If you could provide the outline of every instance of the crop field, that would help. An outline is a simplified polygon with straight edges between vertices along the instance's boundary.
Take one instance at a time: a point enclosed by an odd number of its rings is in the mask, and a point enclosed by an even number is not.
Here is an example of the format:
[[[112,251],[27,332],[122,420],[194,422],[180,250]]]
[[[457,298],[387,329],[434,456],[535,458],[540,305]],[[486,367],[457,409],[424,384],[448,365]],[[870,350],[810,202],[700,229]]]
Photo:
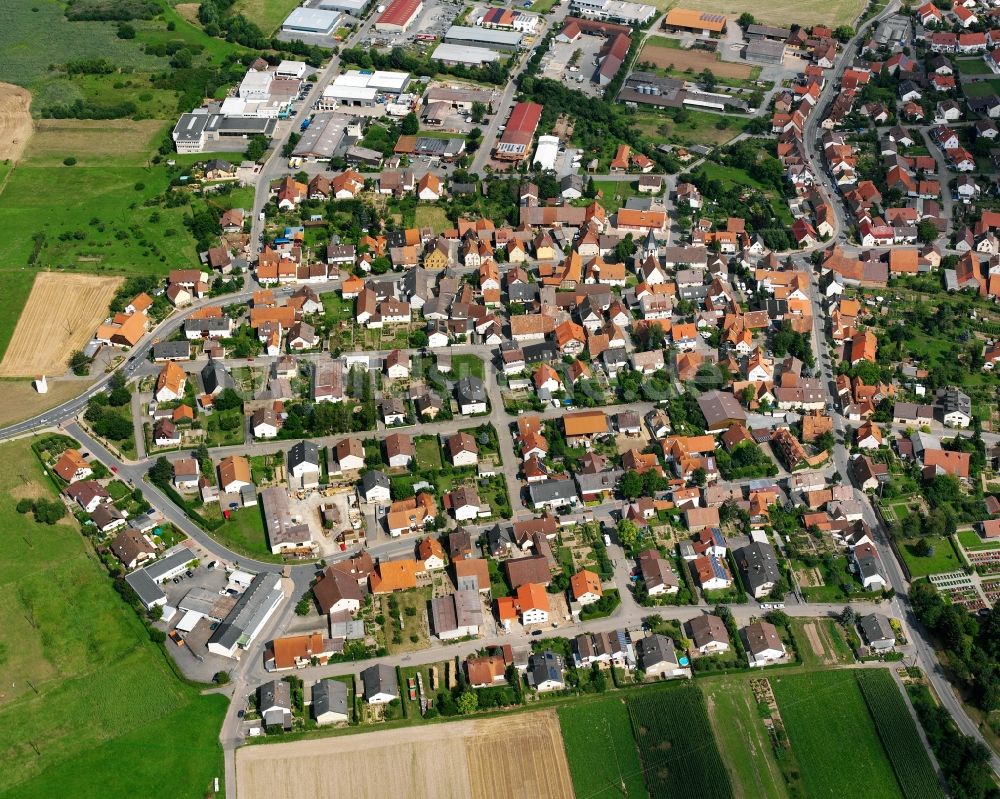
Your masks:
[[[756,799],[787,799],[788,793],[781,771],[775,759],[772,745],[762,719],[749,681],[742,677],[732,678],[711,678],[699,681],[706,700],[708,715],[718,741],[721,754],[731,778],[735,797],[752,797]]]
[[[828,671],[772,678],[771,682],[780,713],[799,766],[806,795],[812,798],[849,796],[855,794],[858,785],[864,785],[867,798],[896,799],[903,796],[853,672],[849,670]]]
[[[24,89],[10,83],[0,83],[0,161],[18,161],[32,133],[32,125],[30,113],[31,94]]]
[[[646,44],[643,48],[636,61],[652,63],[659,68],[670,68],[681,72],[690,69],[695,73],[700,73],[705,69],[709,69],[719,77],[745,80],[750,78],[753,72],[753,68],[741,63],[725,62],[718,60],[715,54],[702,50],[683,50]]]
[[[0,478],[0,542],[5,556],[0,564],[0,603],[6,611],[0,634],[0,747],[5,760],[4,798],[28,799],[42,796],[105,797],[171,797],[202,794],[214,776],[221,775],[222,759],[216,736],[226,707],[225,697],[204,697],[175,678],[162,651],[148,640],[141,622],[117,594],[73,520],[46,527],[13,509],[18,498],[55,498],[54,489],[25,441],[0,445],[0,459],[6,466]]]
[[[579,702],[559,708],[558,715],[563,739],[576,796],[591,799],[609,799],[613,797],[641,797],[645,795],[642,768],[631,729],[628,709],[623,698],[608,697],[592,702]]]
[[[321,799],[383,799],[387,796],[420,799],[515,799],[526,796],[569,799],[574,796],[555,712],[547,711],[502,718],[425,725],[415,737],[413,729],[397,729],[289,743],[244,747],[236,751],[237,799],[297,799],[305,795]]]
[[[750,12],[759,23],[784,26],[796,23],[803,27],[809,27],[815,24],[821,24],[835,27],[844,24],[852,25],[866,6],[865,0],[839,0],[835,2],[824,2],[820,0],[776,0],[766,3],[757,3],[746,0],[685,0],[682,7],[694,10],[723,14],[729,16],[729,24],[733,25],[741,13]]]
[[[645,773],[647,788],[652,799],[663,799],[685,795],[697,796],[703,799],[727,799],[733,796],[732,786],[714,738],[701,692],[691,685],[638,695],[627,700],[635,738],[638,744]]]
[[[857,671],[857,681],[898,779],[906,799],[942,799],[944,795],[937,781],[936,774],[902,694],[890,675],[882,670]]]
[[[28,299],[0,365],[0,377],[28,377],[41,374],[61,374],[66,372],[69,355],[75,350],[80,349],[92,336],[97,326],[106,316],[109,302],[122,279],[115,277],[102,277],[91,275],[42,272],[37,275]]]

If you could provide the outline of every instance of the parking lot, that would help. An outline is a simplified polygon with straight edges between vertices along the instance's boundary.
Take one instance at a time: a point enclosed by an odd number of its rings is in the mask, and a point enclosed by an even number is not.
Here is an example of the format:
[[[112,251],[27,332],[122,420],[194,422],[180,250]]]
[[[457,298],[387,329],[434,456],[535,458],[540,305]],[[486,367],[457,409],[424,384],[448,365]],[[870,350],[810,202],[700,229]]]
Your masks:
[[[548,52],[543,58],[541,64],[543,77],[561,81],[565,84],[590,96],[600,96],[604,90],[592,82],[596,67],[595,60],[606,40],[600,36],[582,35],[575,42],[567,43],[552,41]],[[570,64],[577,53],[574,63]]]
[[[207,643],[217,625],[210,617],[202,617],[190,632],[175,631],[176,626],[184,618],[185,612],[179,609],[180,604],[192,604],[190,595],[215,598],[215,615],[225,615],[235,602],[238,594],[226,593],[229,583],[226,571],[220,567],[209,569],[203,560],[201,565],[191,571],[191,576],[181,575],[162,585],[167,598],[167,604],[177,610],[167,627],[168,632],[175,632],[184,643],[180,646],[175,639],[167,639],[166,646],[186,676],[202,682],[210,682],[217,671],[230,669],[234,661],[209,653]]]

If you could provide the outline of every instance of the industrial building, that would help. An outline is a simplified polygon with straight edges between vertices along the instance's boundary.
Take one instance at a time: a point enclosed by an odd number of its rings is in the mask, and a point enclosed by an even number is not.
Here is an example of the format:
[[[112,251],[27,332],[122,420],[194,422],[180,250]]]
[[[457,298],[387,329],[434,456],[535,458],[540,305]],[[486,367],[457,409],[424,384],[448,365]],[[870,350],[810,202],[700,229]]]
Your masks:
[[[331,159],[343,143],[346,136],[356,139],[360,138],[362,134],[360,121],[350,113],[322,112],[314,115],[312,123],[301,136],[293,151],[292,156],[312,161],[325,161]]]
[[[425,97],[425,102],[429,105],[435,103],[445,103],[451,108],[463,112],[471,111],[474,103],[479,102],[484,104],[491,112],[496,93],[490,90],[467,87],[457,87],[437,85],[428,88]]]
[[[372,0],[320,0],[315,6],[320,9],[327,10],[339,11],[359,18]]]
[[[265,572],[255,576],[250,585],[239,597],[233,609],[222,623],[217,627],[208,641],[207,648],[211,653],[239,660],[241,650],[249,648],[265,624],[279,605],[284,596],[281,585],[281,575],[274,572]]]
[[[654,6],[620,0],[571,0],[570,8],[572,12],[586,18],[621,23],[632,26],[643,25],[650,21],[656,14],[657,10]]]
[[[660,76],[653,73],[637,71],[629,75],[618,94],[618,100],[632,106],[645,105],[662,108],[677,108],[685,106],[693,108],[708,108],[714,110],[725,110],[746,113],[749,109],[746,101],[728,94],[710,93],[692,89],[686,91],[684,81]]]
[[[313,36],[330,36],[339,25],[342,19],[342,14],[338,11],[300,7],[293,10],[282,24],[281,31],[287,34],[303,34]]]
[[[500,160],[521,161],[528,157],[534,135],[540,120],[542,111],[542,106],[536,103],[528,102],[519,102],[513,107],[505,129],[495,149],[495,157]]]
[[[442,43],[432,53],[432,59],[439,61],[447,65],[456,65],[479,66],[497,61],[501,58],[501,54],[495,50],[489,49],[484,47],[468,46],[456,44]]]
[[[705,36],[719,36],[725,33],[728,19],[723,15],[680,8],[670,8],[661,26],[666,30],[698,33]]]
[[[357,70],[352,70],[340,75],[325,88],[318,108],[333,110],[340,106],[371,107],[376,105],[380,95],[397,95],[404,92],[410,81],[410,73],[385,71],[364,72]]]
[[[765,38],[757,38],[750,41],[744,51],[744,57],[747,61],[762,64],[780,65],[785,57],[786,45],[784,41],[777,41]]]
[[[136,593],[145,608],[149,610],[155,606],[165,607],[164,619],[168,621],[173,614],[172,610],[167,614],[166,609],[167,597],[159,585],[186,571],[188,563],[195,558],[191,550],[184,547],[178,547],[152,563],[127,575],[125,580]]]
[[[250,137],[259,134],[272,138],[276,124],[276,119],[256,117],[231,117],[203,108],[187,114],[182,114],[172,132],[172,138],[178,153],[196,153],[208,151],[243,151]]]
[[[461,155],[465,149],[465,139],[457,137],[453,138],[439,138],[408,136],[401,136],[395,145],[394,152],[398,155],[411,155],[442,158],[444,160],[453,160]]]
[[[375,31],[387,33],[403,33],[417,19],[423,8],[422,0],[393,0],[374,24]]]
[[[476,47],[508,52],[515,52],[520,46],[524,35],[514,30],[504,30],[476,27],[453,25],[447,31],[444,36],[444,43],[472,47]]]

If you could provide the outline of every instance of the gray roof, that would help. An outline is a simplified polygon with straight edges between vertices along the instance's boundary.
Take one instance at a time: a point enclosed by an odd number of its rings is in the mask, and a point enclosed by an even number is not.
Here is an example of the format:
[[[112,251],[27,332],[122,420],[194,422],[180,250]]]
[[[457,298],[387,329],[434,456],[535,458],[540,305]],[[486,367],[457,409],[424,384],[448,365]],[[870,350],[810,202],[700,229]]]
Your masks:
[[[162,580],[164,575],[179,568],[194,559],[191,550],[181,547],[141,569],[137,570],[126,576],[126,581],[146,605],[150,605],[165,598],[163,591],[159,587],[158,583]]]
[[[575,482],[581,494],[590,492],[607,491],[612,491],[622,474],[621,469],[601,472],[584,474],[579,473],[575,475]]]
[[[235,383],[232,377],[222,364],[218,361],[210,360],[201,371],[201,376],[206,393],[213,394],[220,392],[226,388],[235,388]]]
[[[282,680],[273,680],[263,684],[259,687],[260,709],[265,710],[269,708],[276,707],[283,708],[287,710],[291,709],[290,687],[289,683]]]
[[[364,688],[364,698],[370,698],[375,695],[381,693],[389,694],[398,698],[400,694],[395,672],[393,668],[383,663],[379,663],[364,669],[361,673],[361,678]]]
[[[956,412],[971,416],[971,400],[969,396],[960,390],[951,388],[943,392],[941,398],[941,405],[945,414]]]
[[[361,480],[363,493],[367,494],[371,490],[376,487],[390,488],[391,484],[388,478],[383,472],[376,470],[370,470],[363,475]]]
[[[313,441],[302,440],[296,444],[288,451],[287,460],[287,468],[290,473],[297,465],[306,464],[313,465],[317,471],[320,465],[319,450],[317,445]]]
[[[761,586],[778,583],[781,577],[774,548],[769,543],[753,542],[733,553],[747,589],[754,593]]]
[[[154,359],[186,359],[190,357],[190,343],[186,340],[180,340],[176,341],[171,341],[159,342],[153,346],[153,355]]]
[[[697,402],[706,420],[708,430],[714,429],[728,420],[733,419],[745,422],[746,418],[746,413],[736,398],[731,393],[714,390],[706,392],[699,396]]]
[[[319,717],[328,712],[348,715],[348,692],[346,684],[338,680],[321,680],[312,687],[312,705],[314,717]]]
[[[486,393],[483,381],[474,376],[467,376],[459,379],[456,385],[456,393],[460,403],[470,403],[485,402],[486,398]]]
[[[577,496],[575,484],[570,478],[560,480],[549,480],[529,485],[529,492],[530,498],[533,504],[558,500],[570,501]]]
[[[564,682],[564,662],[562,657],[549,650],[542,653],[535,653],[531,655],[527,674],[530,685],[536,686],[548,680]]]
[[[866,641],[870,644],[874,644],[886,641],[895,642],[895,635],[887,617],[879,613],[873,613],[863,617],[859,620],[859,624]]]
[[[263,621],[263,616],[273,605],[282,592],[279,574],[272,572],[265,572],[255,576],[250,585],[238,599],[233,609],[223,622],[215,630],[208,643],[216,643],[231,649],[249,631],[255,631]]]
[[[652,667],[665,663],[675,666],[679,665],[673,640],[667,637],[659,634],[653,634],[638,641],[636,648],[640,666],[644,670],[648,670]]]

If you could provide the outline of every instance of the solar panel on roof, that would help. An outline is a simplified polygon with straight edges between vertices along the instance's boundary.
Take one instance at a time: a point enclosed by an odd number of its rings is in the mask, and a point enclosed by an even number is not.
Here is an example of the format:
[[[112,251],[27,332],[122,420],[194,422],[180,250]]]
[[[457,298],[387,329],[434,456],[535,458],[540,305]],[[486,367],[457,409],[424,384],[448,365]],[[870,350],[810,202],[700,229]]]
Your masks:
[[[716,557],[712,556],[710,559],[711,565],[716,578],[723,580],[727,580],[727,576],[721,562]]]

